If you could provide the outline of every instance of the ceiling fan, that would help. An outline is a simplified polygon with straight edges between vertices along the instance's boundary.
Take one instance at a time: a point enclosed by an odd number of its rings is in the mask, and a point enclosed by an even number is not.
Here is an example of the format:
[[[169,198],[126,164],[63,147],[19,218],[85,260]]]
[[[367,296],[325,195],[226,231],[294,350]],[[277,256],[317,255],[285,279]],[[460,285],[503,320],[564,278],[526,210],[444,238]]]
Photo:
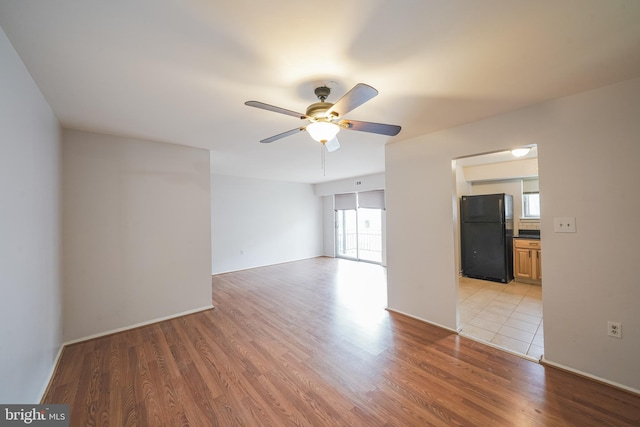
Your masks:
[[[316,88],[314,92],[320,102],[309,105],[304,114],[256,101],[246,101],[245,105],[292,116],[308,121],[309,123],[259,141],[263,143],[269,143],[302,131],[307,131],[312,138],[326,147],[329,152],[335,151],[341,147],[335,135],[342,129],[354,130],[392,136],[396,135],[401,131],[401,126],[344,119],[343,116],[374,97],[379,93],[376,89],[363,83],[358,83],[334,104],[325,101],[330,94],[331,89],[325,85]]]

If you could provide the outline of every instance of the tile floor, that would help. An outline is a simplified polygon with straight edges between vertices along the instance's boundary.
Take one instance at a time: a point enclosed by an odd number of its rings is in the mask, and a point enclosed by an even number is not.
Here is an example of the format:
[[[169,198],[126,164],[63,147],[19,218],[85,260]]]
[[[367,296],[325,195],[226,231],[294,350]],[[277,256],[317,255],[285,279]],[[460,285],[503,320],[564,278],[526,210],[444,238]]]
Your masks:
[[[542,303],[542,287],[537,285],[530,285],[513,281],[507,284],[462,277],[459,280],[459,326],[461,330],[460,334],[482,341],[488,342],[496,346],[539,360],[544,351],[543,334]]]

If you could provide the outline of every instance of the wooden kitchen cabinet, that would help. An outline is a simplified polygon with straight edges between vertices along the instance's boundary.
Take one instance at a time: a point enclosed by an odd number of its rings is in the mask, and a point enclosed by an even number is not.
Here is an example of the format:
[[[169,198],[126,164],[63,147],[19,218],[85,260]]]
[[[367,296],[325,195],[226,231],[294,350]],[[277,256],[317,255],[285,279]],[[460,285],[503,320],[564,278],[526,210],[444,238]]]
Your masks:
[[[541,248],[539,239],[530,239],[516,238],[513,245],[514,265],[514,280],[530,283],[541,284]]]

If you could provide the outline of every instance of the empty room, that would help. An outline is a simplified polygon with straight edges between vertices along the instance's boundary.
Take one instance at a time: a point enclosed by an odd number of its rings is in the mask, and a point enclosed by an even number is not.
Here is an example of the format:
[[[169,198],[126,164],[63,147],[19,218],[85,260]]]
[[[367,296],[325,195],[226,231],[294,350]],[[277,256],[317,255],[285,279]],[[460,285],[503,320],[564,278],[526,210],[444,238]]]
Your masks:
[[[640,171],[640,1],[563,0],[551,2],[470,1],[356,1],[340,3],[188,1],[0,0],[0,424],[64,425],[143,426],[323,425],[391,426],[565,426],[640,426],[640,279],[636,276]]]

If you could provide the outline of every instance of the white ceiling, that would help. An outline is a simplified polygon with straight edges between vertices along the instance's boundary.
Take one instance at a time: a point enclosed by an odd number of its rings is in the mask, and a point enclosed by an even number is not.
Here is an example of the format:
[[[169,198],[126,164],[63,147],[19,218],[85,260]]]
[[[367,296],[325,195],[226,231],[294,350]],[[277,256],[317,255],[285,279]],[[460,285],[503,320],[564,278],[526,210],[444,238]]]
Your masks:
[[[212,173],[314,183],[384,171],[384,145],[640,75],[640,0],[548,0],[542,1],[482,0],[412,1],[358,0],[326,3],[277,0],[0,0],[0,23],[63,126],[211,149]],[[326,176],[320,166],[320,147],[305,132],[265,145],[257,141],[300,125],[296,118],[244,106],[246,100],[256,100],[301,112],[316,100],[312,91],[318,82],[332,82],[332,103],[359,81],[375,86],[381,94],[346,116],[353,119],[402,125],[402,130],[396,138],[347,130],[338,134],[343,149],[326,155]]]

